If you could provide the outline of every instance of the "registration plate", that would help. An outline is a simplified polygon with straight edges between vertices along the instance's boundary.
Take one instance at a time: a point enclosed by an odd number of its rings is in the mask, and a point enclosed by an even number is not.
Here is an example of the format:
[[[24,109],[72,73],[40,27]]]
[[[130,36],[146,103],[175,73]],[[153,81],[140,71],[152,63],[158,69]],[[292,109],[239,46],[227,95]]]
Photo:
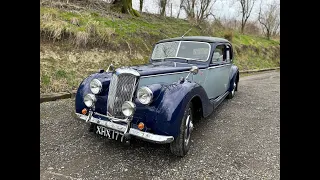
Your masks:
[[[97,134],[107,137],[107,138],[116,140],[120,139],[121,142],[123,142],[124,134],[121,132],[114,130],[106,128],[107,127],[97,125],[97,127],[96,134]]]

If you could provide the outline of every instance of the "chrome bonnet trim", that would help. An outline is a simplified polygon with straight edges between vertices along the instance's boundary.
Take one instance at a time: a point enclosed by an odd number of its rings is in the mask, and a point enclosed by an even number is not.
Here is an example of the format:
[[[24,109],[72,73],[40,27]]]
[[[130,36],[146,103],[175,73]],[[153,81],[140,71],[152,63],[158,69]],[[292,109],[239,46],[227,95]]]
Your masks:
[[[172,136],[159,135],[151,133],[138,130],[139,129],[130,128],[128,132],[129,134],[141,139],[151,142],[156,143],[163,144],[167,143],[171,143],[174,139],[174,137]],[[82,114],[76,113],[75,113],[78,118],[85,121],[88,119],[88,121],[86,122],[94,123],[111,129],[119,131],[124,133],[125,132],[127,127],[126,125],[122,125],[105,120],[101,120],[91,116],[91,118],[88,118],[88,116]]]
[[[117,75],[126,73],[127,74],[132,74],[138,77],[140,76],[140,73],[137,71],[131,68],[119,68],[115,70],[115,74]]]

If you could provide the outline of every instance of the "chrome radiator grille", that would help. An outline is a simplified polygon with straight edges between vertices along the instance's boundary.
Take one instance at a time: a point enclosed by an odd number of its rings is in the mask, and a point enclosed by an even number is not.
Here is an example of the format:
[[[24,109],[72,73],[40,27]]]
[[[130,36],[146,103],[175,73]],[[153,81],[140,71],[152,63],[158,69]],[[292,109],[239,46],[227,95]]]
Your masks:
[[[124,119],[125,117],[122,112],[121,108],[123,103],[126,101],[131,101],[132,99],[135,88],[137,82],[137,78],[135,75],[126,73],[124,74],[113,74],[109,88],[108,98],[107,107],[108,114],[112,115],[114,117]]]

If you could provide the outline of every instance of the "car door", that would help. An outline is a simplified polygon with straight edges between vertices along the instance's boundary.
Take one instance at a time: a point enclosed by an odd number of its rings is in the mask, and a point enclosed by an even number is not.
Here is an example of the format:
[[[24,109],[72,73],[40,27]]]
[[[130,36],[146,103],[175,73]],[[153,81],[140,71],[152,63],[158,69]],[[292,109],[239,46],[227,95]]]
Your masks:
[[[230,78],[230,73],[232,64],[231,63],[231,46],[228,44],[224,44],[224,49],[222,65],[220,68],[221,68],[221,79],[223,86],[221,86],[221,88],[220,95],[225,93],[228,89],[230,84],[229,82]]]
[[[227,91],[227,89],[229,86],[228,81],[229,83],[229,75],[231,67],[230,58],[230,50],[228,47],[228,45],[224,43],[219,43],[214,50],[214,52],[210,63],[207,72],[206,80],[204,84],[204,88],[206,91],[209,99],[214,99],[223,94]]]

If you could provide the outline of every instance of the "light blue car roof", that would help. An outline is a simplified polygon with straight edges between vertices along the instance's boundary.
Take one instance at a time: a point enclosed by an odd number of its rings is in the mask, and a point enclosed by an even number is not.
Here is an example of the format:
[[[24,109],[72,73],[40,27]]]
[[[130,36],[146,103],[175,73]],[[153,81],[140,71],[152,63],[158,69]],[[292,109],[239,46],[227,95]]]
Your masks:
[[[229,41],[223,38],[216,37],[204,36],[186,36],[184,37],[180,37],[165,39],[158,41],[157,43],[173,41],[179,41],[183,40],[188,41],[192,41],[209,42],[219,42],[230,43]]]

